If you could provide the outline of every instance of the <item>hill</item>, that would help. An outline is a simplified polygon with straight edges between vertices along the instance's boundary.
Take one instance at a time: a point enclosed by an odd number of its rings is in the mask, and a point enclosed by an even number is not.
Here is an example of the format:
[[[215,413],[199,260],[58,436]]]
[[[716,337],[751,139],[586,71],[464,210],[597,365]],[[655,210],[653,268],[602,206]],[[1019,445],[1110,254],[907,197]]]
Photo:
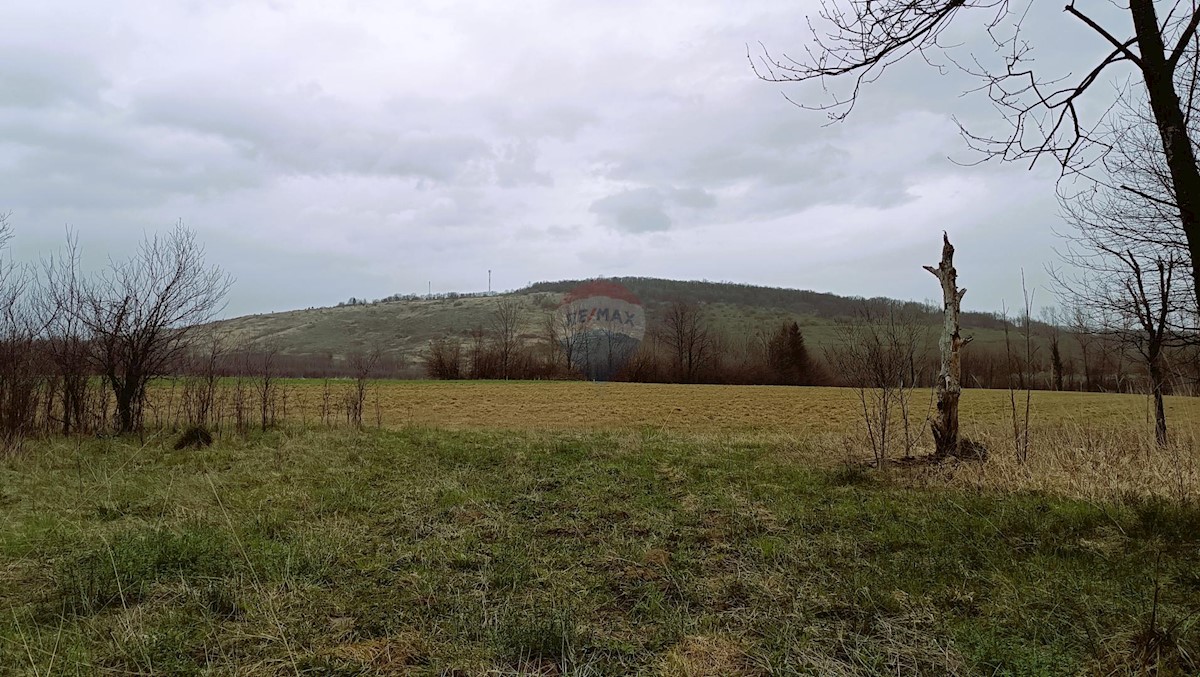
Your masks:
[[[567,280],[535,283],[526,288],[502,294],[445,295],[436,297],[396,296],[371,302],[357,300],[340,306],[244,316],[215,323],[235,344],[255,349],[272,346],[284,354],[338,360],[355,351],[379,348],[386,354],[409,365],[419,364],[431,340],[447,336],[469,337],[474,328],[487,328],[500,299],[514,299],[522,309],[519,333],[524,341],[532,343],[545,335],[546,318],[560,305],[563,295],[585,281]],[[837,323],[854,315],[864,304],[877,304],[888,300],[883,298],[863,299],[813,291],[766,287],[724,282],[682,281],[640,277],[610,278],[626,287],[642,301],[648,323],[652,328],[670,302],[681,301],[700,305],[709,324],[730,337],[742,337],[777,327],[784,321],[798,322],[810,347],[818,351],[837,340]],[[976,345],[1003,345],[1003,322],[990,313],[966,312],[963,316],[964,331],[974,337]],[[906,303],[932,327],[940,323],[940,314],[921,304]]]

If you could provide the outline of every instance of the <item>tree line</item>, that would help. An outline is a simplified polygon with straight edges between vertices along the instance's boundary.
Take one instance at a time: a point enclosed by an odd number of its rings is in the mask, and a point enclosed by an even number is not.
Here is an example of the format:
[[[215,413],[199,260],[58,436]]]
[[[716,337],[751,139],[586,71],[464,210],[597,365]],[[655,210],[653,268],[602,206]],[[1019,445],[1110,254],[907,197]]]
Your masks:
[[[798,324],[791,322],[761,329],[735,341],[714,327],[700,304],[681,300],[667,304],[660,320],[648,329],[646,337],[631,348],[615,347],[618,332],[601,330],[592,334],[572,333],[568,322],[569,307],[528,309],[516,297],[498,299],[487,325],[478,325],[464,335],[449,335],[431,341],[425,356],[426,375],[436,379],[571,379],[602,372],[605,380],[650,382],[816,384],[825,382],[819,363],[810,357]],[[537,331],[524,331],[535,322]]]
[[[810,349],[799,324],[789,319],[761,326],[728,328],[717,321],[707,304],[678,300],[658,305],[644,338],[609,379],[619,381],[678,383],[853,386],[866,379],[852,363],[872,363],[861,368],[885,372],[871,378],[881,383],[904,383],[919,387],[932,387],[937,371],[936,329],[929,308],[918,304],[873,299],[859,300],[849,316],[843,316],[834,324],[835,340],[826,349]],[[1038,318],[1026,311],[1013,318],[997,315],[994,323],[1006,329],[1004,344],[970,343],[963,352],[962,377],[964,387],[1147,393],[1153,391],[1148,367],[1136,349],[1137,337],[1092,324],[1090,315],[1081,307],[1068,311],[1045,308]],[[564,307],[529,307],[513,297],[499,298],[489,321],[462,334],[444,336],[430,342],[424,358],[425,375],[435,379],[587,379],[587,366],[577,354],[590,352],[565,332]],[[1168,348],[1160,360],[1164,393],[1200,394],[1200,350],[1192,344]],[[879,363],[904,363],[904,368],[883,366]]]

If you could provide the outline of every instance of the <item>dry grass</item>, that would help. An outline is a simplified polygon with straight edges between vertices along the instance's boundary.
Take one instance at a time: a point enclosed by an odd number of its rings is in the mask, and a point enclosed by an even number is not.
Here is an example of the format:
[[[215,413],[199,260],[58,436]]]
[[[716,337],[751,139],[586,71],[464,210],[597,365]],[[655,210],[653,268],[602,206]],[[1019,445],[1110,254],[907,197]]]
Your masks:
[[[1013,451],[1011,430],[987,429],[977,436],[993,451],[987,463],[951,463],[904,471],[917,482],[937,486],[965,486],[1006,491],[1036,491],[1095,500],[1131,497],[1158,496],[1182,502],[1200,500],[1200,445],[1195,424],[1190,421],[1179,421],[1169,446],[1161,449],[1154,446],[1153,434],[1140,430],[1073,422],[1038,426],[1031,431],[1032,442],[1028,462],[1020,463]]]
[[[383,381],[370,384],[363,422],[392,429],[415,425],[458,430],[503,430],[544,433],[601,431],[667,435],[715,443],[713,449],[730,444],[773,444],[786,454],[793,450],[809,463],[825,467],[863,460],[871,455],[861,433],[859,406],[854,390],[842,388],[564,382],[430,381]],[[918,484],[1040,491],[1092,499],[1151,494],[1179,500],[1200,499],[1200,398],[1167,397],[1167,412],[1172,441],[1165,450],[1153,446],[1153,420],[1147,397],[1135,395],[1035,391],[1032,396],[1031,447],[1028,463],[1019,463],[1013,446],[1011,414],[1008,391],[970,389],[962,397],[963,435],[986,444],[992,455],[988,463],[952,464],[897,471]],[[345,423],[344,397],[353,387],[352,381],[287,381],[280,386],[288,404],[278,407],[281,423],[319,424],[324,420]],[[915,391],[912,400],[917,455],[933,450],[926,420],[933,399],[928,391]],[[164,384],[155,391],[155,416],[164,421],[177,420],[178,390]],[[903,455],[900,415],[895,411],[892,457]],[[230,424],[232,386],[222,392],[223,426]]]
[[[558,430],[595,430],[657,428],[678,432],[776,432],[794,434],[852,431],[858,424],[858,403],[853,390],[847,388],[606,383],[566,381],[383,381],[371,383],[367,399],[368,417],[374,420],[374,403],[379,400],[384,427],[419,425],[460,429]],[[1033,424],[1061,424],[1153,428],[1145,396],[1041,391],[1033,393]],[[961,405],[964,431],[1005,424],[1009,415],[1008,391],[971,389],[964,392]],[[325,381],[286,380],[280,386],[288,393],[288,422],[320,420]],[[1200,421],[1200,398],[1167,397],[1167,416],[1171,422]],[[159,384],[155,390],[155,404],[165,412],[180,404],[170,385]],[[346,380],[330,380],[330,399],[336,410],[354,384]],[[930,391],[917,391],[912,398],[915,409],[925,411],[931,402]],[[231,404],[224,402],[224,415],[229,417]],[[223,392],[227,401],[232,387]]]
[[[753,674],[746,666],[746,658],[744,650],[736,643],[725,637],[710,635],[692,635],[686,637],[669,652],[663,661],[662,675],[673,677],[718,677]]]

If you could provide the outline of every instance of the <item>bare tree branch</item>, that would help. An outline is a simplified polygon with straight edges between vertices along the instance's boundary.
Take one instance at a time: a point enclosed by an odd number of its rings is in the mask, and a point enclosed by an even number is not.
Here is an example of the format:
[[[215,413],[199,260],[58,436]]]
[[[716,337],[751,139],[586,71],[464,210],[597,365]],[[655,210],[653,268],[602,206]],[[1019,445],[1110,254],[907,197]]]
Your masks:
[[[1072,2],[1065,7],[1065,11],[1078,18],[1116,47],[1117,51],[1123,54],[1126,58],[1134,63],[1140,68],[1142,67],[1141,59],[1130,51],[1129,48],[1132,44],[1136,43],[1136,39],[1131,39],[1125,42],[1121,42],[1105,29],[1090,18],[1078,11],[1074,6],[1074,2]]]
[[[1200,11],[1193,11],[1191,20],[1179,38],[1176,45],[1168,59],[1168,66],[1174,71],[1186,50],[1187,44],[1196,34],[1197,28],[1200,24]]]
[[[1176,213],[1171,222],[1179,224],[1192,272],[1192,287],[1200,299],[1200,167],[1197,162],[1195,116],[1200,79],[1200,0],[1177,0],[1160,22],[1155,0],[1129,0],[1122,8],[1132,20],[1133,36],[1122,38],[1068,1],[1064,12],[1091,28],[1112,49],[1080,78],[1048,78],[1039,64],[1035,69],[1031,46],[1020,37],[1032,0],[1016,10],[1005,0],[823,0],[816,22],[809,20],[810,42],[802,59],[775,56],[763,46],[759,57],[749,56],[754,72],[765,81],[794,83],[818,80],[830,100],[816,106],[802,101],[797,105],[827,111],[833,120],[842,120],[851,112],[864,84],[877,80],[890,65],[916,54],[930,63],[930,53],[939,53],[980,84],[970,91],[985,93],[1008,122],[1006,133],[992,134],[972,130],[955,117],[967,146],[980,154],[980,162],[990,159],[1036,162],[1048,154],[1060,162],[1062,178],[1084,174],[1099,166],[1114,146],[1102,132],[1112,106],[1094,120],[1081,119],[1081,101],[1114,65],[1128,63],[1137,70],[1148,107],[1147,126],[1156,132],[1156,143],[1145,150],[1162,159],[1165,193],[1135,189],[1174,203]],[[987,11],[981,27],[1003,63],[989,66],[974,54],[968,59],[956,59],[939,40],[953,22],[977,10]],[[848,90],[830,95],[829,82],[840,77],[849,81]]]

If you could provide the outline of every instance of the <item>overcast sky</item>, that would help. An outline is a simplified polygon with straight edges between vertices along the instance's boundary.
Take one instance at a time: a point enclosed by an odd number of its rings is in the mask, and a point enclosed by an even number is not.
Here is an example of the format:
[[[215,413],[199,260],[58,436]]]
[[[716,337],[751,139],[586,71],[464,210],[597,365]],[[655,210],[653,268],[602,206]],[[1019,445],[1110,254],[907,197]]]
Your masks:
[[[822,101],[820,87],[771,85],[756,78],[747,61],[747,43],[800,54],[814,2],[519,2],[85,2],[48,2],[3,4],[0,20],[0,210],[11,210],[15,256],[29,261],[60,246],[67,228],[77,231],[89,266],[120,257],[146,233],[168,228],[180,218],[207,246],[209,260],[236,276],[226,316],[330,304],[354,296],[372,298],[401,293],[484,290],[490,268],[496,290],[552,279],[631,275],[725,281],[920,300],[940,295],[936,281],[919,266],[937,263],[942,228],[950,231],[968,307],[990,310],[1019,303],[1022,266],[1033,288],[1045,284],[1059,222],[1052,165],[959,167],[947,158],[972,161],[950,116],[986,127],[998,117],[984,98],[960,95],[973,82],[914,60],[870,87],[849,121],[828,127],[824,115],[795,108],[783,98]],[[1053,2],[1034,13],[1037,63],[1055,75],[1077,72],[1104,53],[1103,44]],[[977,49],[981,20],[965,15],[958,24],[965,50]],[[1038,288],[1038,306],[1051,302],[1050,292]]]

